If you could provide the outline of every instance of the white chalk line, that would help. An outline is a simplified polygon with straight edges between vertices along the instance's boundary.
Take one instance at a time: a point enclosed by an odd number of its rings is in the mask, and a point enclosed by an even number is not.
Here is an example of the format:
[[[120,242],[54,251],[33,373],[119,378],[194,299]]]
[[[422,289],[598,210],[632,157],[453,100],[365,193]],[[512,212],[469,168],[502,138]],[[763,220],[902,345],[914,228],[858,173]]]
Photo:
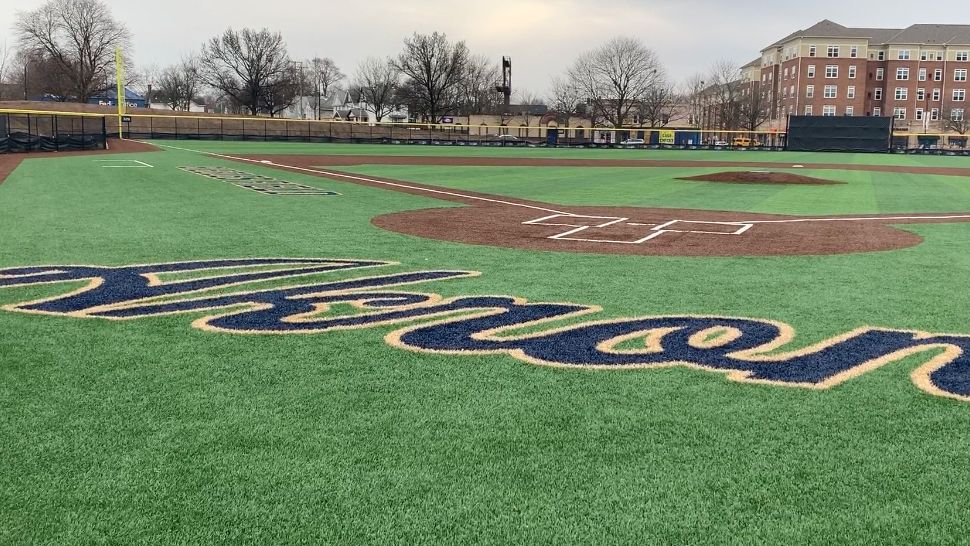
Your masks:
[[[263,160],[258,160],[155,143],[151,143],[157,146],[228,159],[278,167],[328,176],[378,184],[426,192],[531,209],[552,213],[552,216],[560,215],[569,217],[613,219],[619,217],[590,216],[520,203],[470,195],[454,192],[385,181],[333,171],[300,167]],[[666,223],[681,222],[745,225],[744,224],[789,223],[851,221],[923,220],[970,219],[970,214],[933,216],[927,215],[912,216],[870,217],[801,218],[782,220],[743,220],[716,222],[705,220],[676,220]],[[606,227],[604,226],[578,226],[567,224],[559,224],[570,227]],[[538,219],[522,223],[535,225],[542,219]],[[622,218],[609,224],[625,221],[629,218]]]

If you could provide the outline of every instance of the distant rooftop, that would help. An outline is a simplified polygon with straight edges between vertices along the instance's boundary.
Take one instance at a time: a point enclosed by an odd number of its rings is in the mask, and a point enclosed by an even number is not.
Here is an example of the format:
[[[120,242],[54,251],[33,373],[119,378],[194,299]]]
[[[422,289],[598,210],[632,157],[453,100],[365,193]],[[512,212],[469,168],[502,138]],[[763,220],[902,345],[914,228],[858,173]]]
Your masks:
[[[847,27],[826,19],[806,29],[797,31],[768,46],[765,50],[777,47],[796,38],[866,38],[874,45],[901,44],[930,45],[970,45],[970,25],[942,24],[918,24],[902,29],[872,28],[857,28]]]

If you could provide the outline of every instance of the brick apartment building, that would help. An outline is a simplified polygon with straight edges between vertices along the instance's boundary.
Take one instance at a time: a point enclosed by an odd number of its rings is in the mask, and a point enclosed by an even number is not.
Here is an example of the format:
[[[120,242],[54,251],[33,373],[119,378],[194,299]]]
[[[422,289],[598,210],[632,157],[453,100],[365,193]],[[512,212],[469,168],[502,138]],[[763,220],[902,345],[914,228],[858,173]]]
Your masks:
[[[970,114],[967,110],[968,72],[970,68],[970,25],[914,25],[904,29],[850,28],[825,20],[807,29],[795,32],[762,50],[760,60],[745,65],[743,72],[745,79],[768,92],[768,128],[784,129],[788,115],[865,116],[894,116],[896,130],[911,133],[911,144],[966,146],[965,121]],[[948,133],[945,139],[915,136],[921,133]]]

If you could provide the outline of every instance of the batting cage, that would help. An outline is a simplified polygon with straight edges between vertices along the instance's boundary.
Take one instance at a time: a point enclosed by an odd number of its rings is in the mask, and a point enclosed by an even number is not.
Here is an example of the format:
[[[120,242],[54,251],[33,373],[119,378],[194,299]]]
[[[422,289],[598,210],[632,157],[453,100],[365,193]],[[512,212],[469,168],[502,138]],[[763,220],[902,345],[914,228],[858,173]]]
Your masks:
[[[891,117],[790,116],[788,121],[787,150],[794,151],[821,151],[830,152],[834,151],[855,152],[886,152],[890,150],[893,122]]]

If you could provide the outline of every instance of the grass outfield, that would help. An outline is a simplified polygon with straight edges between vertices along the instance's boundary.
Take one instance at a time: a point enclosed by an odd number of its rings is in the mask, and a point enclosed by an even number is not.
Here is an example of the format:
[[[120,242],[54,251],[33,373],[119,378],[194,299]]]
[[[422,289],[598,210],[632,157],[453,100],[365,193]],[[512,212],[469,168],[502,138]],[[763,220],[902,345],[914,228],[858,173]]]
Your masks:
[[[391,326],[309,335],[238,335],[195,330],[189,323],[206,313],[116,321],[0,312],[0,543],[169,542],[573,542],[958,543],[970,536],[966,503],[970,496],[970,403],[932,396],[914,387],[908,374],[929,357],[910,357],[824,391],[731,382],[720,374],[682,368],[603,372],[537,367],[506,356],[449,356],[404,351],[383,342]],[[969,223],[906,225],[926,240],[906,250],[844,255],[764,258],[679,258],[535,252],[441,242],[387,232],[370,225],[372,216],[455,204],[173,150],[129,156],[155,166],[141,169],[105,168],[89,156],[25,161],[0,187],[0,267],[58,264],[122,265],[219,258],[281,257],[352,258],[401,262],[379,273],[443,269],[480,271],[479,277],[418,285],[411,290],[447,296],[509,294],[537,301],[602,305],[597,318],[695,314],[770,319],[792,325],[797,349],[865,325],[970,334]],[[839,186],[740,186],[673,181],[700,169],[401,167],[384,165],[342,168],[349,171],[563,204],[633,205],[802,214],[970,211],[970,178],[845,171],[802,172],[847,182]],[[550,157],[751,160],[970,166],[966,158],[871,155],[454,148],[192,142],[185,147],[230,153],[482,154]],[[225,166],[336,191],[340,196],[269,196],[185,172],[179,166]],[[0,288],[0,306],[66,293],[76,284]],[[363,275],[337,272],[311,278],[326,280]]]

